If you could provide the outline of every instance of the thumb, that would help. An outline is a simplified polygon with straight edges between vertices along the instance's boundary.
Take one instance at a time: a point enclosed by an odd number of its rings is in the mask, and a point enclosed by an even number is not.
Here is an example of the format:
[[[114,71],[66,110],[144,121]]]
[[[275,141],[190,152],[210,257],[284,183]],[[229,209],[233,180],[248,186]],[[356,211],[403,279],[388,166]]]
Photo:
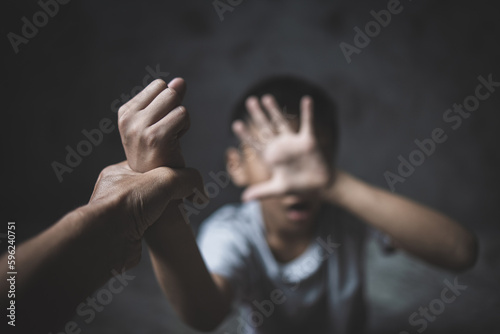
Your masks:
[[[189,196],[197,189],[203,193],[204,191],[203,180],[200,173],[195,168],[175,168],[161,167],[154,170],[158,175],[159,180],[157,185],[163,193],[164,192],[169,200],[182,199]]]
[[[197,189],[203,189],[203,181],[201,175],[197,170],[190,168],[186,168],[174,169],[166,167],[159,167],[143,174],[143,182],[135,188],[140,195],[142,210],[147,227],[157,220],[166,208],[170,201],[178,199],[182,199],[192,194]]]
[[[284,193],[284,190],[278,180],[272,179],[272,180],[257,184],[249,187],[243,192],[242,196],[242,200],[245,202],[256,199],[274,196],[280,195]]]

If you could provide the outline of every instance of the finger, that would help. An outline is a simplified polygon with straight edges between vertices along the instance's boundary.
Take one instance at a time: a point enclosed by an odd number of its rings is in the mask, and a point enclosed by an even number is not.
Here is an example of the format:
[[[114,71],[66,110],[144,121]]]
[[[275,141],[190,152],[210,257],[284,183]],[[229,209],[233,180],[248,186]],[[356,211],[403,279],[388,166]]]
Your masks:
[[[309,134],[313,134],[314,130],[313,121],[313,101],[311,97],[309,96],[304,96],[301,100],[301,121],[300,132],[303,133]]]
[[[275,98],[271,94],[267,94],[262,97],[262,103],[266,108],[270,115],[276,129],[279,133],[286,132],[292,132],[288,122],[284,117],[282,112]]]
[[[245,203],[252,200],[281,195],[284,193],[284,189],[282,187],[278,182],[273,179],[269,181],[265,182],[254,185],[249,187],[242,193],[242,199]]]
[[[247,126],[243,121],[239,120],[236,121],[232,123],[232,129],[235,134],[240,140],[242,143],[247,145],[253,148],[258,150],[260,148],[260,144],[259,143],[254,137],[249,130]]]
[[[149,127],[148,131],[155,133],[160,140],[163,138],[170,137],[179,138],[186,133],[190,126],[190,119],[189,114],[184,106],[178,106],[157,122]]]
[[[131,111],[138,111],[143,109],[147,107],[161,92],[167,88],[167,84],[161,79],[157,79],[152,82],[145,88],[126,103],[119,109],[119,117],[126,112]]]
[[[247,99],[245,104],[248,111],[251,119],[257,130],[260,132],[267,129],[272,130],[272,127],[267,117],[264,112],[261,108],[259,101],[256,97],[252,96]]]
[[[178,94],[176,90],[170,87],[168,87],[160,93],[147,107],[142,114],[145,124],[149,126],[159,121],[166,115],[175,108],[180,105],[181,101],[180,95]]]
[[[165,167],[161,167],[147,173],[153,172],[155,174],[157,187],[161,192],[166,193],[169,200],[182,199],[189,196],[197,190],[204,194],[204,187],[203,180],[200,173],[196,169],[190,168],[173,169]],[[206,196],[203,200],[207,200]]]
[[[198,171],[189,168],[175,169],[164,167],[159,167],[143,174],[139,183],[134,185],[135,190],[134,195],[135,200],[140,199],[140,204],[141,208],[140,213],[143,217],[140,217],[148,226],[144,226],[145,229],[157,220],[163,213],[168,204],[188,196],[196,189],[202,187],[202,178]]]
[[[187,88],[187,86],[185,80],[182,78],[175,78],[168,83],[168,87],[169,87],[175,90],[179,95],[181,101],[182,101],[185,95]]]

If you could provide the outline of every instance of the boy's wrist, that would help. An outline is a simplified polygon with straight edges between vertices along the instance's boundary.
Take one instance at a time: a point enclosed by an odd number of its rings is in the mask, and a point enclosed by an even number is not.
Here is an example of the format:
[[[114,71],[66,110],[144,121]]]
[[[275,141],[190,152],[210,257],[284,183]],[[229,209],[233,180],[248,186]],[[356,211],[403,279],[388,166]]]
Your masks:
[[[349,202],[351,199],[351,192],[355,191],[356,181],[353,177],[346,173],[341,171],[336,171],[334,181],[323,191],[322,196],[324,200],[332,204],[345,208],[349,206]]]
[[[156,222],[145,231],[144,236],[146,241],[149,246],[153,246],[157,243],[163,244],[167,238],[175,237],[179,230],[183,229],[187,224],[185,214],[181,211],[183,208],[183,200],[172,200],[167,206],[162,214]]]

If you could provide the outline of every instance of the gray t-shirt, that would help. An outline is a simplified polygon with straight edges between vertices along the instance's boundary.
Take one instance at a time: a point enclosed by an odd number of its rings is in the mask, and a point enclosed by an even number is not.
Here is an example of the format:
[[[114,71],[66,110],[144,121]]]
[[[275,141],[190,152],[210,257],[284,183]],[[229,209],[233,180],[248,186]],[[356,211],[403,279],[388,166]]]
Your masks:
[[[287,263],[280,263],[274,257],[266,241],[260,205],[258,200],[243,204],[232,204],[224,206],[213,214],[202,224],[198,237],[198,244],[209,271],[224,277],[231,283],[235,294],[235,302],[240,311],[238,333],[357,333],[362,333],[366,321],[363,291],[363,265],[366,230],[365,225],[351,219],[341,211],[330,206],[324,206],[319,216],[315,239],[302,255]]]

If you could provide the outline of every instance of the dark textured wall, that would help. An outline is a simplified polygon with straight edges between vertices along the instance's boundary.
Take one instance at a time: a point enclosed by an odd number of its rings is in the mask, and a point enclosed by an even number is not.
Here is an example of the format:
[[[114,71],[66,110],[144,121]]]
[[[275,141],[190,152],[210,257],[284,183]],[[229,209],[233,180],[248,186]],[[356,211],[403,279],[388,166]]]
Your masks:
[[[338,102],[341,128],[340,167],[367,181],[386,188],[385,171],[396,171],[400,154],[406,157],[416,148],[413,140],[429,138],[434,128],[442,128],[448,137],[404,183],[396,183],[396,191],[443,211],[475,231],[480,239],[480,258],[474,269],[457,275],[432,268],[401,253],[386,258],[371,244],[367,272],[371,314],[371,333],[418,333],[408,321],[409,315],[440,297],[445,278],[468,286],[435,320],[429,321],[424,333],[498,333],[500,261],[498,256],[499,216],[499,121],[500,91],[494,92],[455,130],[442,119],[445,111],[474,93],[480,75],[500,81],[499,46],[500,29],[499,6],[495,1],[447,1],[401,0],[402,11],[348,63],[339,46],[342,41],[353,45],[354,27],[362,27],[373,19],[369,12],[387,8],[387,1],[243,1],[220,20],[210,1],[73,1],[60,7],[57,14],[15,54],[7,37],[9,31],[20,35],[23,15],[30,19],[40,8],[34,0],[4,4],[2,11],[2,98],[3,200],[2,221],[14,220],[18,222],[19,238],[24,239],[49,226],[66,212],[88,201],[99,170],[124,158],[117,129],[105,135],[102,142],[76,167],[59,182],[51,166],[54,161],[64,162],[67,145],[74,148],[84,137],[81,131],[95,129],[103,118],[117,119],[110,105],[123,94],[128,94],[144,80],[148,66],[170,73],[166,80],[180,75],[188,81],[188,91],[185,102],[192,119],[192,128],[183,141],[183,149],[189,165],[199,168],[208,181],[208,172],[222,170],[224,150],[228,141],[227,119],[230,108],[243,90],[255,80],[271,74],[290,73],[305,77],[324,86]],[[140,265],[130,272],[137,278],[87,325],[79,315],[75,317],[86,333],[128,333],[189,332],[172,314],[155,281],[148,259],[146,255]],[[237,200],[238,191],[228,186],[191,221],[196,225],[223,203]]]

